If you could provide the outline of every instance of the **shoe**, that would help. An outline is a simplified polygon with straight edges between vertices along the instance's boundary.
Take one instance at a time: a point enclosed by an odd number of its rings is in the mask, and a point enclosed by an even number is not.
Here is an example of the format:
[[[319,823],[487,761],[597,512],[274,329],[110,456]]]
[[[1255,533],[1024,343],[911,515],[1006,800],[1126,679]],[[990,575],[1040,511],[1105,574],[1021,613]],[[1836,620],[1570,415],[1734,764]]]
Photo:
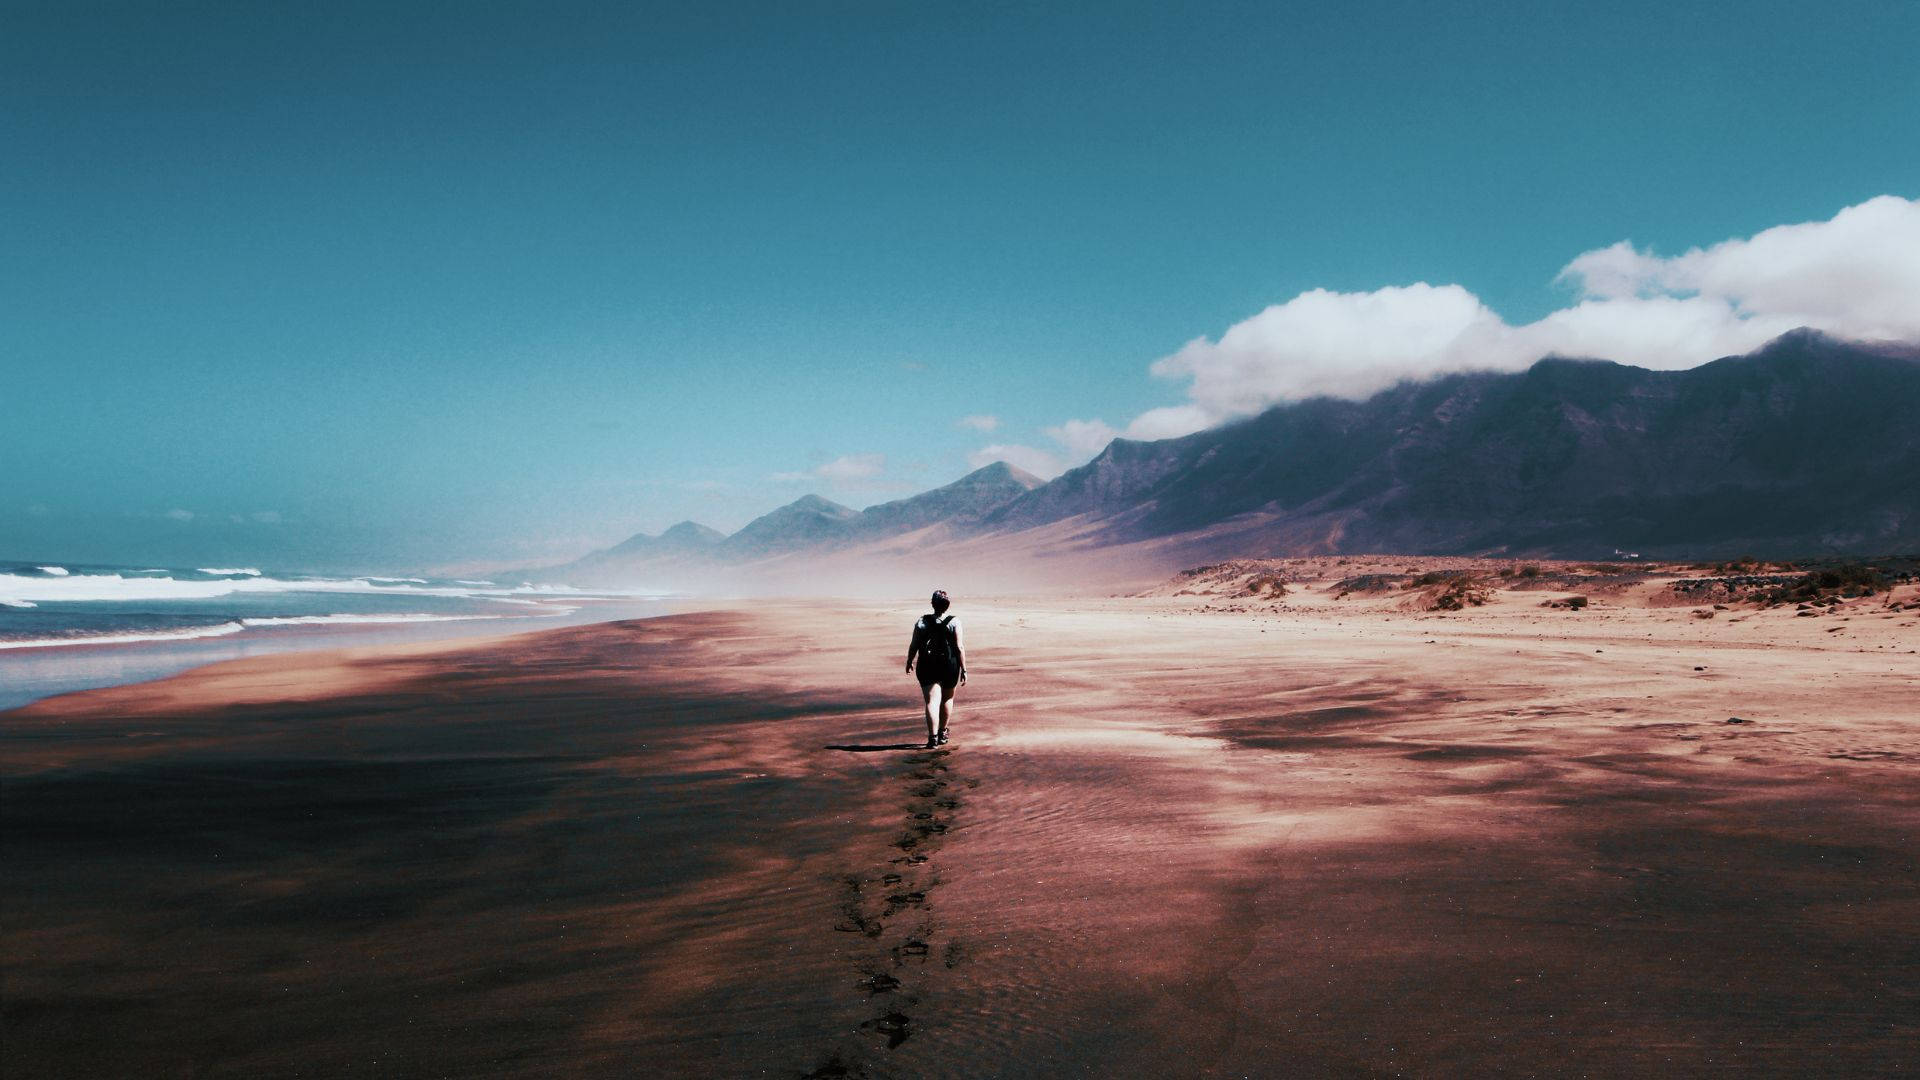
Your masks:
[[[934,740],[930,738],[922,749],[934,749],[939,744]]]
[[[937,742],[939,745],[943,745],[947,744],[949,740],[948,735],[943,731],[937,738]]]

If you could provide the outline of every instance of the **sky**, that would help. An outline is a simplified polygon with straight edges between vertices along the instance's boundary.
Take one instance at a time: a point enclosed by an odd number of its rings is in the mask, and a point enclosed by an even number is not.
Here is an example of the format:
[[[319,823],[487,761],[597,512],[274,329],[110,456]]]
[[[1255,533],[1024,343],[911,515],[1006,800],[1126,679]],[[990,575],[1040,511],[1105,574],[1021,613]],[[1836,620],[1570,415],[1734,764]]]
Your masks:
[[[1793,324],[1864,336],[1920,336],[1920,2],[1811,4],[963,4],[0,4],[0,559],[374,571],[553,563],[690,517],[726,531],[811,490],[857,507],[927,489],[1000,457],[1048,474],[1087,459],[1115,434],[1163,438],[1318,392],[1358,397],[1403,378],[1468,367],[1515,368],[1551,351],[1678,368],[1744,349]]]

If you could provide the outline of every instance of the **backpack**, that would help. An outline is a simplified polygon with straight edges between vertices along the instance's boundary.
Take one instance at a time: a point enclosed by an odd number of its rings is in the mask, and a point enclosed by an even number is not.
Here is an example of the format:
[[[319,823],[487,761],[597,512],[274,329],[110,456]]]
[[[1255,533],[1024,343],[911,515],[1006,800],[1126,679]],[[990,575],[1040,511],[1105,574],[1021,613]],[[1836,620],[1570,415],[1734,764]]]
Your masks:
[[[921,643],[918,663],[922,675],[928,677],[949,677],[957,675],[959,668],[959,660],[953,634],[950,625],[954,616],[949,615],[939,619],[928,618],[924,621],[925,633]]]

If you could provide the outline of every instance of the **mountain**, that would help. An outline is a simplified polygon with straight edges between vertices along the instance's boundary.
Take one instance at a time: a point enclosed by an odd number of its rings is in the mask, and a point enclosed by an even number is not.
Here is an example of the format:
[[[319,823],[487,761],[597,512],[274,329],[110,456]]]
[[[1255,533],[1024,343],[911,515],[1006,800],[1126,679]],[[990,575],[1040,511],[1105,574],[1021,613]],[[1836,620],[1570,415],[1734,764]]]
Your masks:
[[[739,561],[766,557],[800,549],[850,540],[854,534],[851,523],[859,517],[859,512],[816,495],[809,494],[753,520],[718,545],[717,552],[722,558]]]
[[[725,539],[727,534],[690,520],[678,523],[656,537],[645,534],[638,534],[599,554],[626,556],[699,553],[710,549]]]
[[[1920,550],[1920,347],[1864,344],[1796,330],[1751,353],[1683,371],[1652,371],[1602,360],[1545,358],[1523,372],[1458,374],[1395,387],[1362,401],[1319,398],[1276,406],[1252,418],[1176,439],[1150,442],[1116,439],[1093,460],[1046,483],[1005,463],[991,464],[941,488],[858,511],[811,494],[756,519],[729,537],[687,522],[658,537],[638,537],[542,576],[577,583],[724,583],[727,587],[793,589],[904,587],[931,574],[970,586],[1140,577],[1222,558],[1336,553],[1485,554],[1609,558],[1619,549],[1662,558],[1893,553]]]
[[[1459,553],[1504,552],[1584,558],[1609,556],[1617,548],[1670,557],[1905,550],[1920,547],[1920,349],[1858,344],[1800,330],[1751,353],[1683,371],[1657,372],[1604,361],[1547,359],[1520,373],[1456,375],[1398,386],[1359,403],[1322,398],[1278,406],[1248,420],[1153,444],[1117,439],[1093,460],[987,516],[983,528],[1006,533],[1082,516],[1084,534],[1100,546],[1185,536],[1223,553],[1258,555],[1360,552]]]
[[[936,524],[951,523],[958,527],[970,525],[1041,485],[1044,481],[1006,462],[995,462],[973,472],[950,484],[904,499],[872,506],[863,511],[853,525],[853,533],[860,538],[876,538],[907,533]]]
[[[594,552],[572,562],[558,566],[500,572],[498,580],[581,583],[655,584],[660,573],[702,566],[710,561],[714,550],[725,537],[723,533],[696,522],[682,521],[657,536],[638,534],[610,548]]]
[[[644,534],[562,566],[519,573],[524,579],[564,581],[576,584],[618,584],[731,580],[727,566],[833,550],[944,526],[943,536],[963,535],[988,514],[1044,483],[1038,478],[1004,462],[994,462],[940,488],[859,511],[811,494],[759,517],[729,537],[694,522],[683,522],[655,538]]]
[[[718,553],[732,559],[752,559],[799,551],[883,539],[939,525],[950,525],[953,531],[965,531],[987,515],[1044,483],[1038,478],[1005,462],[995,462],[944,486],[908,498],[880,504],[858,511],[810,494],[750,522],[721,545]]]

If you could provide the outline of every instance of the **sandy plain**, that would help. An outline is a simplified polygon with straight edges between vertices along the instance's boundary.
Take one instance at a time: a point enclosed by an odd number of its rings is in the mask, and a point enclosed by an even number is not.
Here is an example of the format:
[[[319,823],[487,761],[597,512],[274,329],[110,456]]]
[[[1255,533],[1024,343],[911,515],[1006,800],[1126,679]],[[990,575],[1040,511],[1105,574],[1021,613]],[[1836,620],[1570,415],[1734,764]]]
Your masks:
[[[1284,598],[1204,585],[1124,598],[961,598],[972,669],[948,748],[923,751],[913,683],[899,668],[915,605],[790,600],[490,640],[232,661],[161,681],[55,698],[0,717],[6,1076],[768,1076],[775,1077],[1891,1075],[1920,1063],[1920,638],[1912,587],[1815,612],[1664,603],[1635,586],[1569,612],[1550,589],[1503,590],[1464,612],[1423,612],[1405,591],[1335,598],[1331,567],[1302,565]]]

